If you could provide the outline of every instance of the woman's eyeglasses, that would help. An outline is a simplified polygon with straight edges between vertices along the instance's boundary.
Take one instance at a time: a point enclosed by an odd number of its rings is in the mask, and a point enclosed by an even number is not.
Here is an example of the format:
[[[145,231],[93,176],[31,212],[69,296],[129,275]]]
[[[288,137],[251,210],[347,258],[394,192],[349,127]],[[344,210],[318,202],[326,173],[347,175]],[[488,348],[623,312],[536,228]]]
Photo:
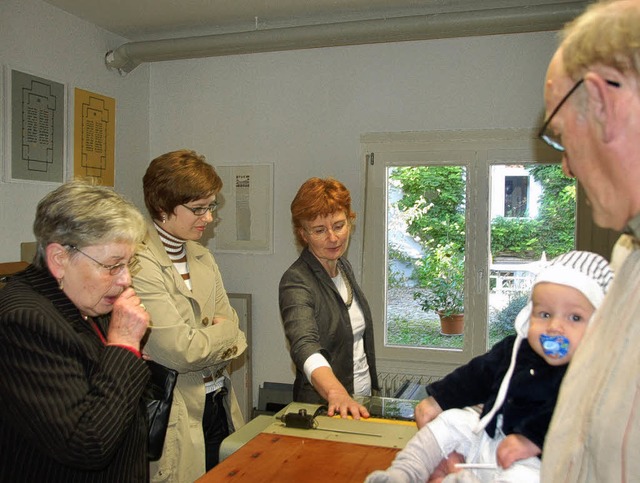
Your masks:
[[[329,234],[331,231],[334,235],[339,236],[344,233],[347,229],[348,225],[347,221],[336,222],[331,228],[324,226],[317,226],[309,229],[305,228],[305,231],[312,237],[316,239],[323,239],[329,236]]]
[[[218,206],[218,202],[214,201],[213,203],[208,206],[200,207],[190,207],[186,205],[183,204],[181,205],[191,211],[194,215],[199,217],[204,215],[208,213],[206,212],[210,212],[213,214],[216,210]]]
[[[87,254],[74,245],[69,245],[69,248],[80,253],[108,271],[111,276],[115,276],[123,272],[126,267],[130,270],[137,264],[137,259],[135,256],[130,259],[128,263],[120,263],[112,265],[106,265]]]

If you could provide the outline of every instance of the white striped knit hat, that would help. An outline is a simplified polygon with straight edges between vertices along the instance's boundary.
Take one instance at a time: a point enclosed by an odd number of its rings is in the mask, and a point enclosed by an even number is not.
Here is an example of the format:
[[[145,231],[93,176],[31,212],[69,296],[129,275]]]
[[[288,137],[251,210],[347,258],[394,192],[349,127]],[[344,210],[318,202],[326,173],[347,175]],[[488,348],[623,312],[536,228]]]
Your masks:
[[[518,315],[514,324],[517,335],[511,357],[510,365],[503,379],[493,407],[479,422],[475,429],[476,433],[483,430],[503,404],[514,369],[516,357],[521,343],[527,336],[532,308],[531,295],[536,284],[544,282],[554,283],[571,287],[580,291],[592,304],[597,309],[601,304],[613,278],[613,273],[606,259],[597,254],[584,251],[572,251],[555,258],[540,271],[533,282],[528,302]]]
[[[613,273],[606,259],[597,254],[585,251],[573,251],[560,255],[547,264],[537,275],[532,285],[528,303],[517,316],[514,326],[518,334],[526,339],[531,313],[531,294],[538,283],[547,282],[568,286],[579,290],[591,303],[595,308],[599,308],[613,278]]]

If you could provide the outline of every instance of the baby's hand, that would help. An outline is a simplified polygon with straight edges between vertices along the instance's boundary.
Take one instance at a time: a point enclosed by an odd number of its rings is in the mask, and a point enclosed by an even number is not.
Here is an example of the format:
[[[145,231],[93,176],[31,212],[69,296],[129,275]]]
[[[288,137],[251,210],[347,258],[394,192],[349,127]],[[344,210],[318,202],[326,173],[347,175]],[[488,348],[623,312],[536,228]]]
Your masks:
[[[456,452],[452,452],[444,459],[440,463],[436,468],[427,481],[427,483],[442,483],[448,475],[460,472],[461,470],[455,466],[458,463],[464,463],[465,461],[464,457],[460,454]]]
[[[416,424],[417,424],[418,428],[421,428],[429,422],[436,418],[443,410],[437,402],[434,397],[429,397],[422,400],[415,408],[415,412],[414,412]]]
[[[512,434],[505,437],[505,438],[499,445],[497,451],[497,461],[500,466],[505,469],[508,468],[516,461],[540,455],[542,450],[527,438],[519,434]]]

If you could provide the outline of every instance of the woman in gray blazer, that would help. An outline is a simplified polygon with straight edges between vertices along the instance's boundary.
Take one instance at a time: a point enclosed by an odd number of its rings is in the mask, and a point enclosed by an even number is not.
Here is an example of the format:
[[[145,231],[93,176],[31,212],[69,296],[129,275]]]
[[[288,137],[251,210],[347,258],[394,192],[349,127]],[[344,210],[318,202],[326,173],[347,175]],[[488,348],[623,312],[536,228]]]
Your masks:
[[[342,183],[334,179],[309,178],[301,187],[291,205],[293,227],[297,242],[303,247],[301,255],[282,276],[279,287],[279,305],[286,336],[290,345],[290,355],[297,369],[293,396],[295,401],[312,403],[327,404],[329,417],[338,414],[346,418],[349,414],[356,419],[369,416],[367,409],[353,399],[354,395],[367,396],[379,391],[375,362],[372,315],[367,301],[356,281],[350,264],[344,256],[348,246],[355,214],[351,209],[351,195]]]

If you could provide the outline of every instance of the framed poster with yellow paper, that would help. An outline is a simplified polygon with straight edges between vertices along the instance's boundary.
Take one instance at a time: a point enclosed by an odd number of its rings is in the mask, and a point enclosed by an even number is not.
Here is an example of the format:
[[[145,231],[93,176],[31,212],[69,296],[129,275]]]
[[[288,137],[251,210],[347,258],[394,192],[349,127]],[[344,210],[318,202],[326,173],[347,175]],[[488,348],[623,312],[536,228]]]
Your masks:
[[[95,178],[100,185],[114,187],[114,175],[115,123],[115,99],[88,91],[76,88],[74,94],[74,177]]]

